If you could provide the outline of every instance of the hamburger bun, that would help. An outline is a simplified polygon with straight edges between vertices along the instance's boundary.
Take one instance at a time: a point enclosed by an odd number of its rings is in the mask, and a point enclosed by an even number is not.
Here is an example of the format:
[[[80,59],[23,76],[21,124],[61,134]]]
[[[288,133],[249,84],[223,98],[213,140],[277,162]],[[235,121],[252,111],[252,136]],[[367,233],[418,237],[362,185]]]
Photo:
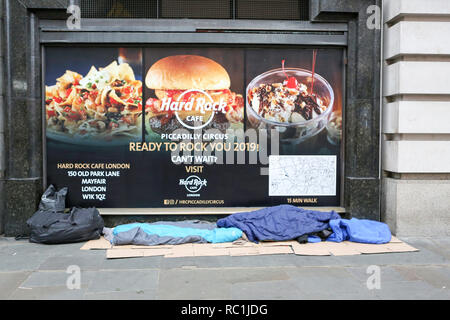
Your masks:
[[[176,55],[163,58],[154,63],[147,73],[145,81],[147,87],[151,89],[162,90],[186,90],[190,89],[217,90],[229,89],[230,85],[230,79],[226,70],[219,64],[211,59],[205,57],[194,55]]]

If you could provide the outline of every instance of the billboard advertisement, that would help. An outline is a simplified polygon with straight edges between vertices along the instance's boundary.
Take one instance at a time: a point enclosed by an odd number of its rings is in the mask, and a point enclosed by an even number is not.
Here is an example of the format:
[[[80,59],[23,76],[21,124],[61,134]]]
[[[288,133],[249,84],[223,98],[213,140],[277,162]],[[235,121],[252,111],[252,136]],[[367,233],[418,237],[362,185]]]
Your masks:
[[[45,83],[46,157],[47,184],[69,187],[68,206],[95,206],[100,208],[229,207],[260,207],[287,203],[302,206],[340,206],[341,190],[343,82],[344,68],[343,49],[335,48],[271,47],[154,46],[150,47],[46,47],[44,75]]]

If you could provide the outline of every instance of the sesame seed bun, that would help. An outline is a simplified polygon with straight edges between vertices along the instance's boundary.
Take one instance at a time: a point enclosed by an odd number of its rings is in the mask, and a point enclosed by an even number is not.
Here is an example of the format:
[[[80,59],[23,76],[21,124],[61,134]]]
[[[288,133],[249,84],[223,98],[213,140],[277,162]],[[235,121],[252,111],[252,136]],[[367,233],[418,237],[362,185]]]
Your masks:
[[[190,89],[213,90],[218,90],[229,89],[230,85],[230,79],[226,70],[219,64],[213,60],[205,57],[194,55],[176,55],[163,58],[154,63],[147,73],[145,81],[147,87],[151,89],[168,90],[186,90]]]

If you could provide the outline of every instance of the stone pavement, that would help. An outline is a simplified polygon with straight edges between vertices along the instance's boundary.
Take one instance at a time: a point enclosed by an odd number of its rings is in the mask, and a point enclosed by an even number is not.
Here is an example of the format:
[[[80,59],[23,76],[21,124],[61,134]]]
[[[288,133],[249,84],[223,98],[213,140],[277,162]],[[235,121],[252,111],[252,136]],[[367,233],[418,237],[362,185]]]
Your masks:
[[[0,299],[201,299],[446,299],[450,299],[450,238],[401,238],[406,242],[419,249],[420,252],[379,254],[351,256],[304,256],[288,255],[199,257],[173,258],[153,257],[107,260],[103,250],[80,251],[82,243],[63,245],[46,245],[32,244],[24,240],[17,241],[11,238],[0,237]],[[81,272],[79,289],[69,289],[67,283],[74,279],[74,274],[66,272],[70,266],[78,266]],[[368,289],[367,283],[376,284],[379,278],[379,288]],[[379,270],[379,273],[367,272],[369,266],[377,266],[370,270]]]

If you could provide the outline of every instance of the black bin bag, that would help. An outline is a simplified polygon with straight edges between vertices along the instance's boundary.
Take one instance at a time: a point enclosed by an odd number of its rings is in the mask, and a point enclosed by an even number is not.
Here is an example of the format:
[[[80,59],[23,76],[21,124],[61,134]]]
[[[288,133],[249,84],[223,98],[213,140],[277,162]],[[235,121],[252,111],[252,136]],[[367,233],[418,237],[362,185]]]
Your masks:
[[[39,210],[44,211],[50,210],[56,212],[64,212],[65,208],[65,200],[67,193],[68,189],[67,187],[61,188],[58,192],[53,185],[50,185],[41,197],[41,200],[39,206]]]
[[[100,238],[104,226],[104,222],[97,209],[92,207],[90,208],[79,208],[73,207],[69,213],[39,210],[26,222],[31,231],[29,241],[34,243],[55,244],[69,243],[86,241]]]
[[[50,185],[44,193],[41,198],[38,211],[26,222],[30,230],[30,234],[29,241],[34,243],[57,244],[79,242],[97,239],[101,236],[104,225],[104,221],[96,208],[81,208],[73,207],[69,213],[64,213],[65,207],[65,200],[67,193],[67,186],[57,191],[53,185]]]

